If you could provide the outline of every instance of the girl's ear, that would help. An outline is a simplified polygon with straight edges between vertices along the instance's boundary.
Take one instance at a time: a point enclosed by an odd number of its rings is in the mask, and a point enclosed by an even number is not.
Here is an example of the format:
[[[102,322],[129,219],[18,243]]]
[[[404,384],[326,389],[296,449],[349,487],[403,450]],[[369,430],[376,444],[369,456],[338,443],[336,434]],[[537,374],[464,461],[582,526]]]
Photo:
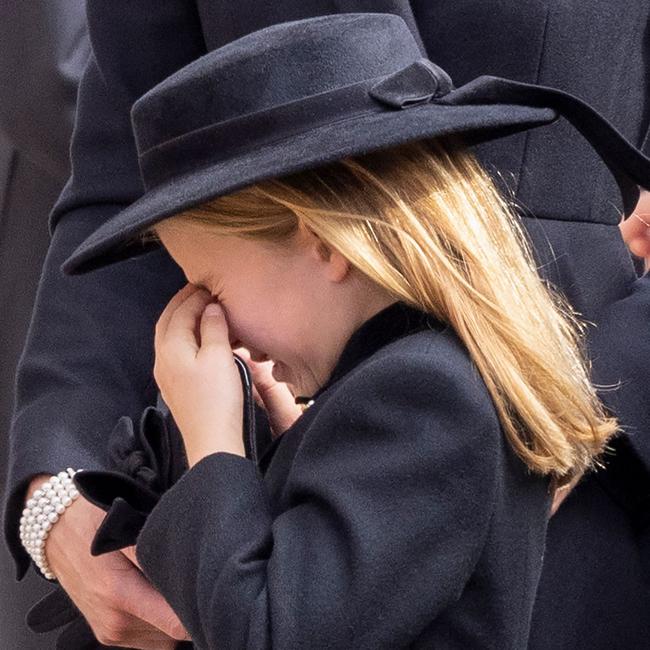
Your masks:
[[[335,282],[339,282],[345,279],[351,271],[351,265],[348,259],[336,250],[330,249],[323,244],[327,250],[328,255],[327,260],[328,265],[327,274],[330,280]]]
[[[336,250],[327,245],[319,236],[305,226],[301,225],[299,235],[302,239],[303,244],[307,246],[317,261],[325,263],[325,271],[330,281],[339,282],[345,278],[351,270],[351,266],[348,260]]]

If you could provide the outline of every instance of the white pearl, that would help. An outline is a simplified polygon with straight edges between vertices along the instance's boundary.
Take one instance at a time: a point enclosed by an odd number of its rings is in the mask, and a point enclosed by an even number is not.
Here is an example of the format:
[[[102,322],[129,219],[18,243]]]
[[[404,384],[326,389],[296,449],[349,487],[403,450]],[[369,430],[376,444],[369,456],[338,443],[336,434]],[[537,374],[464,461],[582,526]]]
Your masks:
[[[39,486],[25,503],[20,518],[20,538],[23,545],[44,576],[49,580],[56,580],[54,573],[50,570],[44,551],[45,541],[48,537],[49,532],[65,510],[80,494],[72,479],[76,473],[83,470],[69,467],[51,476]]]

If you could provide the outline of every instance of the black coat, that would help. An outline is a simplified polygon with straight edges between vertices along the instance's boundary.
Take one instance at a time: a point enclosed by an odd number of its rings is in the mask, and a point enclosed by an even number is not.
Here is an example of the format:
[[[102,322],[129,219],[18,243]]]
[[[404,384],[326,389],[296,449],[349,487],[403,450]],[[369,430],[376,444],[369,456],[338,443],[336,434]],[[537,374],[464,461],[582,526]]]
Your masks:
[[[42,266],[49,245],[48,214],[60,193],[70,172],[68,148],[73,123],[77,86],[90,48],[85,27],[85,14],[82,0],[34,0],[29,2],[4,2],[0,8],[0,303],[0,359],[0,479],[4,485],[8,466],[9,444],[8,434],[14,403],[14,374],[27,333]],[[43,650],[50,639],[36,636],[25,626],[24,619],[27,608],[51,587],[33,573],[21,583],[15,582],[16,561],[4,545],[0,553],[0,647],[24,650]]]
[[[248,458],[223,452],[208,455],[195,464],[161,497],[144,524],[137,541],[136,554],[145,574],[172,605],[198,648],[321,648],[325,649],[472,648],[518,649],[525,647],[534,597],[541,567],[550,497],[547,479],[530,473],[506,440],[488,390],[453,329],[402,303],[393,303],[366,321],[349,339],[327,383],[313,397],[314,403],[263,455],[258,465]]]
[[[142,194],[128,114],[133,101],[163,78],[207,51],[253,30],[283,20],[342,11],[390,11],[400,14],[418,31],[427,55],[450,73],[457,86],[480,74],[494,74],[558,87],[583,97],[611,120],[630,141],[649,150],[649,78],[646,61],[649,6],[645,0],[629,0],[623,10],[606,0],[571,0],[563,3],[467,0],[278,0],[273,3],[170,0],[151,8],[124,0],[110,3],[89,0],[87,13],[94,51],[81,84],[76,130],[72,146],[73,175],[51,215],[52,242],[43,273],[29,336],[17,378],[17,411],[13,425],[4,517],[5,536],[21,579],[30,562],[18,539],[18,521],[28,480],[37,472],[56,472],[68,466],[100,469],[108,465],[104,440],[121,414],[135,418],[157,398],[151,371],[154,323],[168,300],[185,282],[181,272],[163,250],[85,276],[63,277],[58,266],[97,225]],[[524,219],[542,275],[565,293],[576,310],[592,323],[587,344],[593,363],[594,380],[605,387],[622,381],[619,391],[603,390],[601,396],[632,434],[633,455],[642,464],[638,491],[642,491],[650,461],[650,388],[646,380],[650,359],[650,342],[642,335],[650,319],[650,276],[638,278],[618,229],[620,197],[604,166],[574,128],[561,119],[552,125],[479,146],[476,153],[526,209]],[[625,633],[642,645],[648,637],[641,621],[624,619],[615,608],[620,595],[631,595],[641,608],[650,608],[650,593],[642,571],[632,571],[611,551],[621,534],[641,567],[640,537],[647,526],[616,494],[617,487],[600,485],[605,505],[626,524],[598,528],[583,513],[598,507],[588,493],[594,479],[587,480],[550,524],[549,545],[532,632],[533,647],[543,648],[551,636],[555,647],[571,647],[576,637],[587,647],[615,648]],[[592,539],[590,557],[577,561],[586,534]],[[601,614],[597,606],[606,595],[611,606]],[[596,614],[605,629],[594,638]],[[599,587],[606,579],[609,588],[604,596]]]

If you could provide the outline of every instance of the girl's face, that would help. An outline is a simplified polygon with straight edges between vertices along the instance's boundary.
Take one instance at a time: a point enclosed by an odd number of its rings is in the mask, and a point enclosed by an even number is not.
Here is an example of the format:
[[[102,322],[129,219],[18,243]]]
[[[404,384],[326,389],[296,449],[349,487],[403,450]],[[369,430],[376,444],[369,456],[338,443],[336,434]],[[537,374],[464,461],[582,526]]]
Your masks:
[[[206,288],[222,305],[228,322],[230,343],[233,348],[244,346],[249,350],[254,361],[274,360],[273,375],[277,381],[286,382],[294,395],[311,395],[327,381],[344,346],[352,332],[373,314],[395,301],[377,291],[376,285],[354,272],[347,259],[335,251],[324,253],[319,247],[320,239],[305,229],[301,229],[289,245],[283,246],[249,240],[235,236],[217,235],[200,225],[162,222],[155,228],[159,238],[171,256],[183,270],[189,283]]]

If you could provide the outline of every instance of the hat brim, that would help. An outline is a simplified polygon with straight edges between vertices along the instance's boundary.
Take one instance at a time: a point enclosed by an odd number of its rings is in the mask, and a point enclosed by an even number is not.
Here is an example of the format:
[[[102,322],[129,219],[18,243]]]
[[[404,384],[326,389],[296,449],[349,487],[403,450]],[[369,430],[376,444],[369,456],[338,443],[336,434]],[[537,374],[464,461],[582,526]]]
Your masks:
[[[160,248],[157,242],[142,243],[137,237],[142,231],[163,219],[222,195],[230,193],[259,181],[312,168],[350,156],[361,154],[423,138],[460,134],[469,146],[554,122],[559,114],[551,108],[500,104],[488,105],[445,106],[427,103],[403,109],[355,116],[333,122],[267,145],[175,178],[147,192],[123,210],[113,216],[85,239],[61,265],[62,272],[68,275],[81,274]]]

